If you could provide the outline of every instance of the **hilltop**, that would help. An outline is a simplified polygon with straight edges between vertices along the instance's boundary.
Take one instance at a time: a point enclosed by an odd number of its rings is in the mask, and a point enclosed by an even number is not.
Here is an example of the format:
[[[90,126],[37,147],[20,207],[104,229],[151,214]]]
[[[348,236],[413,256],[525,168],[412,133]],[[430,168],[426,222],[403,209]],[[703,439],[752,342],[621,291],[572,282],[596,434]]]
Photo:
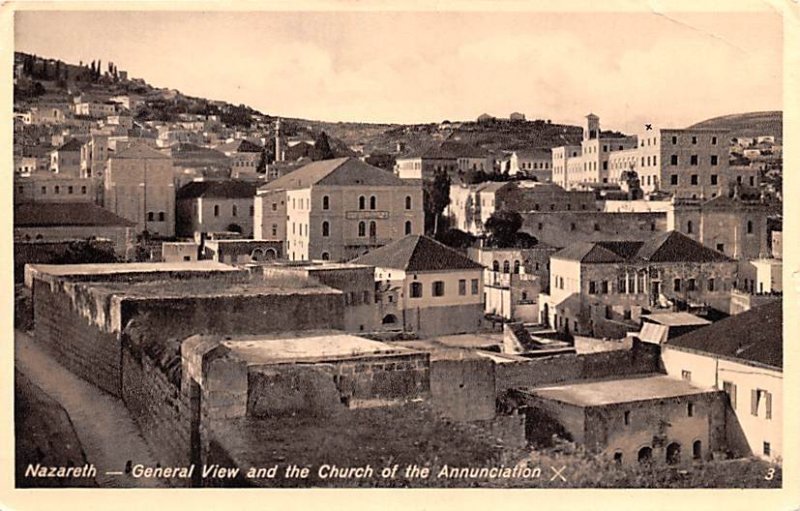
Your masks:
[[[711,118],[689,126],[689,128],[720,129],[726,129],[731,131],[731,138],[746,137],[754,137],[764,135],[771,135],[775,137],[777,143],[781,144],[782,138],[782,111],[767,111],[765,112],[755,112],[734,114]]]

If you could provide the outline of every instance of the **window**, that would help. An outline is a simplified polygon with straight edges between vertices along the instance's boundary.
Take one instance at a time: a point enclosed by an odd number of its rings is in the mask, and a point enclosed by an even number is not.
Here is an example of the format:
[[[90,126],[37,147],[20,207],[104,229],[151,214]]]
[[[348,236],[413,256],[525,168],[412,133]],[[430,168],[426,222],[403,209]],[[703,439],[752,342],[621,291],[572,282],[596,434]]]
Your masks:
[[[678,165],[678,155],[671,155],[670,158],[670,164],[674,166]]]
[[[698,185],[698,175],[696,174],[692,174],[690,178],[690,181],[691,185]]]
[[[358,203],[358,208],[359,210],[363,210],[366,209],[366,200],[364,196],[359,196]]]
[[[687,224],[687,231],[685,231],[689,234],[693,233],[693,223],[692,221],[688,221]]]
[[[595,223],[593,226],[593,230],[596,231],[600,231],[600,227],[599,224]]]
[[[596,286],[596,282],[594,281],[589,281],[589,294],[596,294],[597,292]]]
[[[672,174],[670,177],[670,184],[676,186],[679,184],[678,175],[676,174]]]
[[[68,186],[68,194],[72,194],[74,193],[74,189],[73,186]]]
[[[603,280],[602,282],[601,280],[601,286],[600,290],[601,294],[608,294],[609,290],[609,285],[608,281]]]
[[[219,215],[219,205],[214,205],[213,210],[213,215],[216,217],[220,216]]]
[[[274,203],[273,201],[272,206],[272,211],[276,211],[277,209],[277,203]]]
[[[362,237],[366,236],[366,226],[365,222],[361,221],[358,225],[358,237]]]
[[[702,444],[701,440],[696,440],[693,444],[693,458],[697,460],[698,460],[702,459]]]
[[[165,221],[165,211],[164,213],[163,211],[158,213],[158,221],[162,222]]]
[[[413,298],[421,298],[422,296],[422,284],[419,282],[412,282],[410,286],[410,297]]]
[[[444,296],[445,292],[445,283],[442,281],[434,281],[432,285],[432,295],[435,297],[439,297]]]
[[[748,220],[747,223],[747,234],[752,234],[753,232],[753,222],[750,220]]]
[[[734,383],[727,381],[723,381],[723,391],[727,394],[728,398],[730,404],[732,409],[735,410],[736,408],[736,386]]]
[[[479,292],[479,280],[477,279],[471,279],[471,294],[476,296]]]
[[[673,145],[677,144],[677,136],[672,136],[672,137],[671,141]]]
[[[330,225],[328,221],[323,221],[322,224],[322,236],[327,238],[330,234]]]
[[[41,189],[41,193],[42,195],[46,195],[47,190],[46,186],[42,186]]]
[[[405,209],[407,210],[411,210],[412,208],[412,200],[411,196],[406,196],[405,199]]]
[[[711,186],[712,185],[717,185],[718,183],[718,177],[716,174],[712,174],[710,177]]]
[[[749,184],[751,187],[754,186],[755,182],[754,181],[754,176],[750,176],[749,179]]]
[[[766,456],[770,456],[771,454],[771,447],[770,442],[765,442],[767,441],[763,442],[763,454]]]
[[[698,137],[694,136],[692,138],[692,144],[697,144],[697,138]]]
[[[690,165],[694,166],[698,165],[698,156],[696,155],[691,155],[690,158]]]
[[[329,196],[325,195],[327,196],[323,196],[322,201],[322,209],[325,210],[329,210],[330,208]]]
[[[405,224],[405,228],[404,230],[406,235],[408,235],[412,234],[412,225],[411,221],[406,221]]]
[[[376,222],[374,221],[370,221],[369,226],[369,236],[374,239],[377,235],[377,229]]]
[[[710,159],[710,163],[713,167],[714,166],[718,165],[718,156],[716,155],[711,155]]]
[[[375,196],[371,196],[370,199],[370,210],[375,210],[376,208],[376,198]]]
[[[715,136],[714,135],[711,139],[711,144],[713,145],[717,145],[717,137]]]
[[[237,216],[238,210],[238,209],[236,205],[232,205],[232,216],[235,217]]]
[[[616,465],[622,465],[623,456],[623,452],[618,451],[614,453],[614,455],[613,459]]]
[[[519,260],[515,260],[514,263],[514,274],[519,274],[520,266],[520,262]]]
[[[500,268],[499,263],[499,261],[495,260],[494,260],[492,264],[492,268],[494,272],[498,272]]]
[[[694,278],[691,278],[687,280],[687,291],[694,291],[696,288],[696,282]]]
[[[55,194],[59,194],[60,192],[60,186],[56,185],[55,187],[54,185],[54,192]]]
[[[674,291],[676,292],[680,292],[681,290],[681,279],[679,278],[675,278],[674,281]]]
[[[249,216],[253,217],[254,215],[254,206],[250,205],[252,206],[249,206]]]
[[[148,212],[147,215],[147,220],[150,221],[154,221],[155,216],[154,212]]]
[[[694,404],[690,402],[688,403],[687,404],[687,416],[689,417],[693,417],[694,413]]]
[[[321,257],[322,260],[325,261],[329,260],[330,258],[330,256],[328,252],[322,252]]]
[[[708,291],[712,293],[715,289],[715,282],[714,278],[709,278],[707,282]]]
[[[724,253],[724,244],[722,243],[717,243],[716,246],[716,250]]]
[[[691,381],[691,371],[686,370],[682,370],[681,373],[681,377],[682,379],[687,381]]]
[[[575,231],[576,229],[576,225],[575,223],[571,223],[570,225],[570,229],[571,231]]]
[[[625,411],[623,417],[625,426],[630,424],[630,411]]]
[[[463,296],[466,295],[466,280],[464,279],[460,279],[459,282],[459,295]]]
[[[277,236],[277,224],[272,224],[272,236]]]

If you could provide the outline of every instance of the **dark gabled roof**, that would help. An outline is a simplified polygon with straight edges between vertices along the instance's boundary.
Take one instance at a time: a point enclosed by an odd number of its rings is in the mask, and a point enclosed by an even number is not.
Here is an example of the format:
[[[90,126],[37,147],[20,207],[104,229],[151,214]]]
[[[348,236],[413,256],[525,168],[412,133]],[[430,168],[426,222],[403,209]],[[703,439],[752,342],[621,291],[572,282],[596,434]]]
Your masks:
[[[762,364],[781,369],[783,360],[783,342],[782,329],[783,323],[782,300],[777,300],[696,330],[668,341],[668,345],[680,348],[685,348],[710,354]]]
[[[408,182],[400,179],[390,172],[368,164],[358,159],[349,157],[313,162],[287,174],[263,186],[262,190],[295,189],[306,188],[314,184],[336,186],[348,186],[352,185],[365,186],[407,186]]]
[[[614,241],[582,242],[574,243],[554,254],[558,259],[574,260],[587,263],[644,262],[648,263],[691,262],[701,263],[716,262],[733,262],[733,260],[720,252],[711,249],[677,231],[670,231],[658,234],[643,242],[637,241]]]
[[[170,157],[159,151],[145,144],[134,144],[111,156],[112,159],[170,159]]]
[[[95,204],[85,203],[30,203],[15,205],[14,210],[14,227],[43,227],[76,226],[110,226],[131,227],[137,224],[119,216]]]
[[[704,246],[700,243],[676,231],[670,231],[656,235],[644,242],[637,253],[637,257],[648,262],[724,262],[733,260],[722,253]]]
[[[245,139],[240,139],[229,143],[223,144],[217,147],[215,149],[224,153],[228,152],[247,153],[258,153],[263,152],[264,148]]]
[[[253,182],[227,180],[225,181],[197,181],[191,182],[179,189],[176,195],[177,200],[187,199],[206,198],[228,199],[251,198],[255,197],[258,185]]]
[[[443,271],[465,269],[480,269],[484,267],[459,252],[443,244],[428,237],[419,235],[410,235],[367,253],[353,260],[354,263],[385,268],[401,269],[410,272]]]
[[[69,152],[80,152],[83,145],[78,139],[72,138],[57,149],[60,153],[62,151]]]
[[[438,145],[430,148],[421,155],[422,158],[441,159],[474,158],[484,158],[488,156],[488,151],[464,143],[452,141],[445,141]]]

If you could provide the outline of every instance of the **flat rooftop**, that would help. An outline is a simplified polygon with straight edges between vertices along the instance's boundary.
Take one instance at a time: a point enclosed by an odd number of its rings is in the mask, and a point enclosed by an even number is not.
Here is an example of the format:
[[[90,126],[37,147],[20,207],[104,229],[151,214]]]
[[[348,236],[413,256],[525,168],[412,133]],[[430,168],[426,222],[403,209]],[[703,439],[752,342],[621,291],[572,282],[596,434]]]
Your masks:
[[[225,340],[221,343],[250,364],[274,364],[309,361],[358,358],[366,356],[405,354],[419,353],[415,350],[367,339],[336,331],[316,331],[312,332],[291,332],[273,335],[240,336]]]
[[[521,389],[525,392],[545,399],[549,399],[583,407],[614,404],[701,394],[715,391],[714,389],[698,387],[686,381],[665,376],[653,374],[615,379],[597,380],[584,380],[577,382]]]
[[[120,282],[112,281],[92,282],[91,286],[96,289],[133,298],[172,298],[214,296],[247,296],[270,295],[303,294],[338,294],[342,292],[326,286],[308,285],[301,283],[288,285],[257,279],[241,281],[224,280],[220,277],[201,279],[157,279],[141,282]]]
[[[182,262],[126,263],[70,264],[64,265],[42,264],[28,265],[39,273],[57,276],[98,275],[142,273],[173,272],[193,272],[224,271],[237,272],[241,269],[225,264],[208,260],[193,262]]]
[[[702,326],[711,324],[711,321],[705,319],[687,312],[665,312],[661,313],[652,313],[647,315],[643,315],[641,319],[665,326]]]

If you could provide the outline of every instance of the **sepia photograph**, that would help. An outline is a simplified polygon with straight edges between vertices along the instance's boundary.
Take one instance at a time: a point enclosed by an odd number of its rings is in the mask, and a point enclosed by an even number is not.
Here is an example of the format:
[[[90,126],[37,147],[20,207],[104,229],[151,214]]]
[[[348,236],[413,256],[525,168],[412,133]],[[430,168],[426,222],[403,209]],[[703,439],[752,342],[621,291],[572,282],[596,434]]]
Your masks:
[[[85,4],[80,8],[15,6],[7,104],[13,205],[7,215],[14,258],[5,260],[13,311],[13,474],[15,489],[265,489],[296,488],[493,489],[506,491],[592,489],[782,489],[784,450],[783,148],[785,17],[798,12],[756,5],[742,10],[620,9],[472,10],[467,2],[441,10],[363,9],[348,3],[317,9],[234,4],[209,7]]]

